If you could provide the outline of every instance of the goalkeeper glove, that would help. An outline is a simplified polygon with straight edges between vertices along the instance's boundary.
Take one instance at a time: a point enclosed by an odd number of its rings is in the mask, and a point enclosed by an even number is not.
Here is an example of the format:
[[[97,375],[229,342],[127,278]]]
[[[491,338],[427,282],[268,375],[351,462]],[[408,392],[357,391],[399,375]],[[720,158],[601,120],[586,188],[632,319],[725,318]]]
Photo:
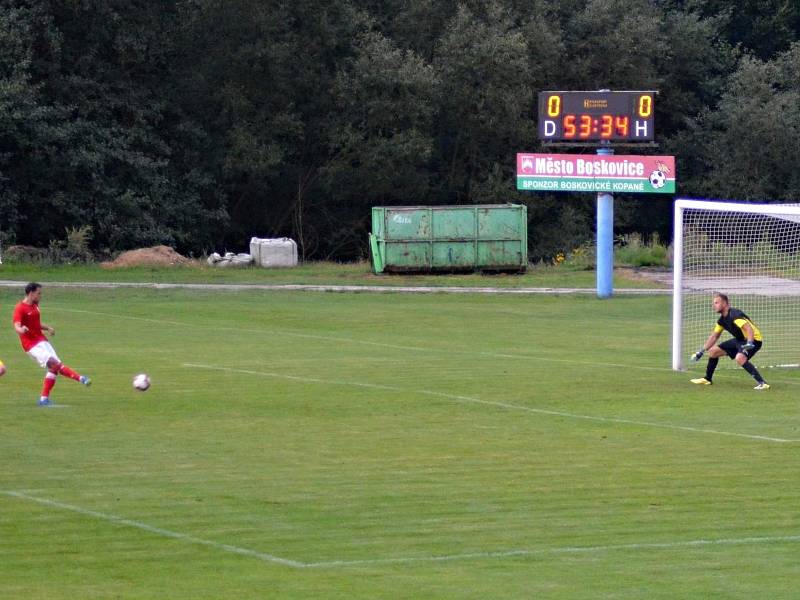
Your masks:
[[[741,347],[741,351],[744,355],[749,357],[750,353],[755,349],[755,343],[750,341],[745,342]]]
[[[691,360],[695,362],[696,362],[700,360],[704,354],[705,350],[702,348],[692,355]]]

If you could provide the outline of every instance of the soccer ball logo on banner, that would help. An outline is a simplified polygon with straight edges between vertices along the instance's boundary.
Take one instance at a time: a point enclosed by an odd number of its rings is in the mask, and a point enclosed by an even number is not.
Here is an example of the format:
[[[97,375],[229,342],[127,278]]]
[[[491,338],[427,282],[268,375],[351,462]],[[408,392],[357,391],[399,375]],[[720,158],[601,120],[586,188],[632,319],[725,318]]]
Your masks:
[[[664,172],[660,170],[655,170],[650,174],[649,179],[651,185],[656,189],[662,188],[666,183],[666,176]]]

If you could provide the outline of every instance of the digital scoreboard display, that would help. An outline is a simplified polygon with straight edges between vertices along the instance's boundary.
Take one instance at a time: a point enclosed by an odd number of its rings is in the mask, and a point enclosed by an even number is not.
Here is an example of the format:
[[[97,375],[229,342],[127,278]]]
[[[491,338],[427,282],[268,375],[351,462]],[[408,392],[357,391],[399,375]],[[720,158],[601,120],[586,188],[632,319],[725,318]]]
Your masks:
[[[547,142],[575,142],[576,144],[606,140],[612,142],[652,142],[654,138],[654,105],[655,91],[545,91],[539,93],[538,112],[538,130],[540,139]]]

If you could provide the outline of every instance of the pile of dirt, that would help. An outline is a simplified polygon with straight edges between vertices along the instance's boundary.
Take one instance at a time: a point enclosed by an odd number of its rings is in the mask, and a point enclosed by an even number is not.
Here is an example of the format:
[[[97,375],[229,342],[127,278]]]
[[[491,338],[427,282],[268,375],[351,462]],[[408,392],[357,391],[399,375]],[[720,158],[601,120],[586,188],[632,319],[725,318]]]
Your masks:
[[[192,263],[191,259],[184,257],[173,249],[163,245],[147,248],[142,248],[124,252],[118,256],[115,260],[101,263],[101,266],[105,268],[114,268],[144,266],[163,266],[182,265]]]

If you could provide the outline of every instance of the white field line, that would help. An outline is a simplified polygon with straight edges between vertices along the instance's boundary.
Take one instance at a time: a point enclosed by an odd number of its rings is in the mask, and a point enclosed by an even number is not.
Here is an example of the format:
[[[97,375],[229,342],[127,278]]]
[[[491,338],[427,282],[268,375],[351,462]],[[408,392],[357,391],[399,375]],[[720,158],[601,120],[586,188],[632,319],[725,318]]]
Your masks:
[[[482,552],[442,555],[308,562],[294,561],[249,549],[211,541],[149,525],[143,522],[133,520],[15,491],[6,491],[0,490],[0,494],[76,513],[96,519],[143,530],[153,534],[252,558],[267,562],[295,568],[333,568],[368,565],[434,562],[566,554],[607,553],[617,551],[674,549],[716,546],[800,542],[800,535],[710,539],[667,542],[637,543],[615,545],[571,546],[548,548]]]
[[[538,555],[603,553],[616,551],[674,549],[714,546],[800,542],[800,535],[788,536],[706,539],[657,543],[637,543],[614,545],[582,546],[573,546],[537,549],[526,549],[491,552],[482,552],[447,555],[354,560],[345,560],[305,563],[304,568],[323,568],[400,563],[440,562],[475,559],[518,557]]]
[[[4,495],[21,499],[60,509],[77,513],[86,516],[120,525],[143,530],[161,536],[181,540],[193,544],[201,545],[227,552],[255,558],[265,562],[294,567],[304,567],[304,563],[290,560],[249,549],[211,541],[153,526],[146,523],[88,509],[44,498],[32,496],[18,491],[0,491]]]
[[[709,429],[611,417],[602,417],[535,408],[498,401],[486,400],[472,397],[427,390],[404,388],[390,385],[376,384],[353,381],[342,381],[289,375],[278,373],[225,367],[214,365],[191,363],[183,363],[184,367],[219,371],[257,376],[276,378],[307,383],[348,386],[418,394],[437,397],[446,399],[538,414],[567,418],[600,422],[632,425],[642,427],[650,427],[748,439],[776,443],[800,443],[800,439],[789,439]]]

